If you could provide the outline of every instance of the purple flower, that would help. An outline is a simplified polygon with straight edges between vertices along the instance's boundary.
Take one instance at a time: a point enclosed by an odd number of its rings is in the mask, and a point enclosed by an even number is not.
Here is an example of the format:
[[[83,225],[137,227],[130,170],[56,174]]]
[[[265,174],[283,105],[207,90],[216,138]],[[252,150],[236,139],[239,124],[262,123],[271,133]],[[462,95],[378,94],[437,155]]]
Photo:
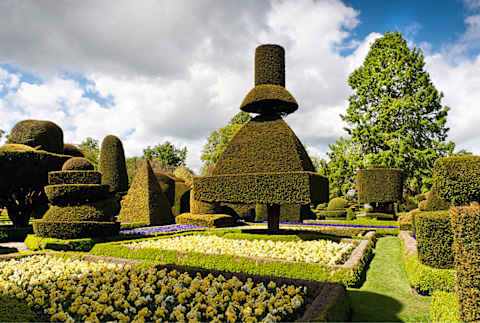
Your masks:
[[[191,230],[200,230],[204,229],[204,227],[189,225],[179,225],[176,224],[172,225],[147,227],[145,227],[127,230],[121,230],[119,235],[128,236],[135,236],[154,235],[159,233],[172,232],[177,232]]]

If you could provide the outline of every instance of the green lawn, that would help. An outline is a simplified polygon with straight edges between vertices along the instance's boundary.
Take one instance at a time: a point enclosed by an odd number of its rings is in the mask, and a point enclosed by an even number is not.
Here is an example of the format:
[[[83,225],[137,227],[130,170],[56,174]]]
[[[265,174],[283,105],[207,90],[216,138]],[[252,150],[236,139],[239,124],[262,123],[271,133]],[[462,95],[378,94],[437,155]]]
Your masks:
[[[366,281],[360,289],[348,288],[351,299],[354,313],[353,316],[353,321],[373,321],[392,322],[396,321],[411,322],[428,322],[429,306],[431,297],[412,295],[402,260],[401,255],[400,242],[398,237],[382,237],[378,241],[375,250],[375,255],[367,272]]]

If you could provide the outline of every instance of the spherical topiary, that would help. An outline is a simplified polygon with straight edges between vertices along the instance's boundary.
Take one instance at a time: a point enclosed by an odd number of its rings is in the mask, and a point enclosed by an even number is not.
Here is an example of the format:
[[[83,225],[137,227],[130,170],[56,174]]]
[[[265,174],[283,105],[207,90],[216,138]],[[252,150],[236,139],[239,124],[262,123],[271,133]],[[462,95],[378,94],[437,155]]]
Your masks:
[[[77,170],[94,170],[94,166],[88,159],[81,157],[72,157],[65,162],[62,167],[62,171]]]
[[[348,204],[348,201],[345,199],[341,197],[336,197],[338,198],[333,198],[329,203],[327,209],[328,210],[330,211],[343,209],[347,208]]]
[[[99,161],[99,170],[102,174],[102,184],[106,184],[110,186],[110,192],[126,192],[128,189],[128,178],[124,151],[122,143],[118,137],[111,135],[107,135],[104,139],[102,143]]]
[[[12,129],[8,137],[8,144],[23,144],[37,149],[59,154],[63,154],[63,132],[61,128],[51,121],[31,120],[25,120],[17,123]]]
[[[68,155],[74,157],[85,157],[83,153],[79,148],[72,144],[66,143],[64,145],[63,153],[64,155]]]

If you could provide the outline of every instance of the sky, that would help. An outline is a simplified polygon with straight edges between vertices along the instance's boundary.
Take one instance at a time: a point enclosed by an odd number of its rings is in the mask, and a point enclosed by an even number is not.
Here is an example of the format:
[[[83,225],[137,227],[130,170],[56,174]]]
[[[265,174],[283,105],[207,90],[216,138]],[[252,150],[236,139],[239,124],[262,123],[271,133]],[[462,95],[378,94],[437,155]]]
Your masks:
[[[362,64],[372,42],[388,31],[400,31],[411,49],[420,48],[425,56],[426,68],[435,87],[445,95],[441,103],[450,107],[447,124],[450,129],[448,139],[454,141],[458,148],[480,154],[478,122],[480,113],[480,0],[413,1],[311,0],[276,1],[250,0],[239,1],[231,0],[142,0],[28,1],[0,0],[0,128],[8,133],[16,122],[26,119],[51,120],[63,128],[65,142],[79,144],[89,136],[100,141],[110,133],[121,138],[127,156],[141,156],[144,148],[169,141],[178,147],[187,147],[187,166],[198,172],[202,166],[201,151],[210,133],[226,124],[238,111],[244,97],[254,85],[254,51],[258,45],[266,43],[280,44],[286,49],[286,87],[299,103],[299,109],[285,119],[303,143],[311,156],[326,158],[329,144],[346,135],[340,115],[346,112],[351,91],[347,77]]]

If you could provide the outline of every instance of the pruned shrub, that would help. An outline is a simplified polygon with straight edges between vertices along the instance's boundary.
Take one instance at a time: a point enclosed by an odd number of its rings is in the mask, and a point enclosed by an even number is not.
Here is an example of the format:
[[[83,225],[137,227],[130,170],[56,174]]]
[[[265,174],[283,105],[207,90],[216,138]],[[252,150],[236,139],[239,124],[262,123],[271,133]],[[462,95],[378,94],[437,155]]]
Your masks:
[[[480,321],[480,206],[465,206],[463,207],[452,207],[450,210],[451,222],[454,237],[453,248],[455,257],[456,279],[456,288],[459,305],[460,320],[463,322],[475,322]]]
[[[62,154],[63,152],[63,132],[61,128],[51,121],[33,120],[23,120],[14,125],[8,137],[8,144],[23,144],[41,150],[53,153]]]
[[[114,216],[116,215],[117,207],[117,202],[113,199],[105,199],[100,201],[78,205],[70,205],[64,206],[52,205],[42,218],[45,221],[94,221],[101,222],[114,221]]]
[[[413,223],[413,214],[410,212],[400,216],[397,221],[398,222],[399,230],[404,231],[412,231]]]
[[[101,184],[101,173],[96,171],[89,170],[83,171],[76,171],[70,170],[72,171],[53,171],[48,173],[48,181],[50,185],[65,184]]]
[[[425,195],[426,199],[422,201],[418,204],[418,208],[422,211],[431,211],[448,210],[450,206],[449,202],[438,197],[437,191],[435,187],[432,187],[432,188],[429,192],[425,193]]]
[[[77,147],[75,145],[67,143],[64,143],[63,152],[64,155],[68,155],[74,157],[85,157],[85,156],[81,150]]]
[[[365,169],[358,169],[356,177],[359,203],[386,202],[394,202],[402,199],[403,183],[403,170],[395,168],[387,168],[384,166],[374,165]]]
[[[124,151],[122,143],[118,137],[111,135],[107,135],[104,139],[101,146],[99,161],[99,170],[102,174],[102,184],[109,185],[110,189],[110,192],[126,192],[128,189],[128,178]]]
[[[26,145],[20,144],[6,144],[2,146],[0,146],[0,151],[35,151],[36,149]]]
[[[90,202],[95,202],[104,199],[108,197],[108,185],[94,184],[59,184],[57,185],[49,185],[45,187],[45,192],[50,202],[54,205],[78,205]]]
[[[175,181],[178,180],[176,177],[169,173],[153,169],[154,174],[159,184],[162,191],[167,198],[171,206],[172,205],[173,206],[175,202]]]
[[[64,239],[74,239],[90,237],[105,237],[118,235],[120,224],[119,222],[107,222],[85,221],[50,221],[36,220],[32,222],[35,234],[40,237],[46,237]]]
[[[191,185],[186,184],[184,181],[175,181],[175,202],[172,206],[172,212],[175,217],[181,214],[190,212],[190,203]]]
[[[223,214],[201,214],[183,213],[176,217],[176,224],[188,224],[196,226],[213,227],[226,227],[234,225],[235,222],[233,217],[229,215]]]
[[[195,214],[216,214],[221,213],[222,209],[222,208],[219,203],[211,202],[205,202],[196,200],[195,201],[193,192],[191,192],[190,197],[190,213]]]
[[[182,166],[177,167],[173,172],[173,175],[176,177],[181,179],[187,183],[191,183],[193,181],[194,175],[193,171],[191,170],[187,167],[182,165]]]
[[[65,162],[62,167],[62,171],[76,170],[81,171],[79,170],[85,171],[90,170],[94,170],[94,165],[88,159],[81,157],[72,157]]]
[[[431,212],[422,212],[415,214],[415,223],[418,253],[419,260],[424,264],[436,268],[446,269],[453,268],[454,263],[454,259],[452,250],[453,236],[452,228],[450,222],[449,211],[433,211]]]

